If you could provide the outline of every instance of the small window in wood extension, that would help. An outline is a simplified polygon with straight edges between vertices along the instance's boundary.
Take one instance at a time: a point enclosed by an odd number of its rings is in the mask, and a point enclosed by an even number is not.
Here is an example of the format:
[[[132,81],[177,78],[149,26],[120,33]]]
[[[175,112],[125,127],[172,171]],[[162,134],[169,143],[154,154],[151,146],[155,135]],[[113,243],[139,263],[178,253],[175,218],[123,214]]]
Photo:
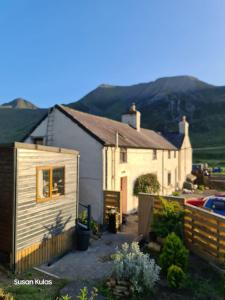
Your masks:
[[[44,138],[42,137],[33,137],[32,140],[33,138],[33,143],[39,145],[44,145]]]
[[[155,148],[153,151],[153,160],[157,160],[157,150]]]
[[[65,167],[38,167],[37,170],[37,202],[41,202],[53,199],[57,197],[61,196],[65,194]]]
[[[127,149],[125,148],[120,148],[120,163],[126,163],[127,161]]]

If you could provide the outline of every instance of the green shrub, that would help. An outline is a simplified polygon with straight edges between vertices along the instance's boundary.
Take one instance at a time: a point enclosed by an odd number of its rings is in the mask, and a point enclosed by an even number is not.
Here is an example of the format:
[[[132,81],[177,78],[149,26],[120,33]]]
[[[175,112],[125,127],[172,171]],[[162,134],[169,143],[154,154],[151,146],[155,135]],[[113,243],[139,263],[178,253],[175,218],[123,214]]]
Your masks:
[[[185,273],[184,272],[180,267],[175,265],[171,265],[168,270],[167,275],[167,279],[169,286],[169,287],[174,288],[180,288],[182,285],[186,277]]]
[[[152,229],[156,234],[158,236],[164,238],[169,234],[174,231],[178,236],[182,237],[183,231],[183,221],[184,211],[183,209],[178,202],[174,201],[168,201],[162,198],[161,199],[160,198],[161,202],[162,209],[154,213],[153,220]]]
[[[181,240],[175,233],[172,233],[167,236],[163,249],[163,250],[159,258],[160,265],[166,274],[168,270],[171,265],[175,265],[179,267],[184,271],[187,269],[188,257],[189,252],[188,251],[183,244]]]
[[[138,195],[140,193],[150,193],[155,194],[159,192],[160,190],[160,185],[157,179],[157,176],[154,174],[149,173],[149,174],[142,175],[137,178],[134,185],[134,192],[133,190],[134,195]]]
[[[198,188],[200,191],[204,191],[205,190],[205,186],[203,185],[199,185]]]
[[[90,226],[93,233],[94,234],[98,234],[99,232],[99,224],[92,218],[90,222]],[[79,215],[79,219],[82,224],[87,225],[88,221],[87,215],[87,211],[85,210],[83,210]]]
[[[172,196],[179,196],[180,194],[181,193],[177,191],[173,191],[175,192],[172,192]]]

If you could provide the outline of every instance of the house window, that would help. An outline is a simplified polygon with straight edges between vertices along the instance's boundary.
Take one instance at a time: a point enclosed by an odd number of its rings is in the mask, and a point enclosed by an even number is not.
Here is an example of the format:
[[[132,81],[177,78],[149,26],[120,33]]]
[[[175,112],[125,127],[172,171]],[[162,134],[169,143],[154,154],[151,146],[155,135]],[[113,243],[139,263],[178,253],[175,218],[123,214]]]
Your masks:
[[[127,161],[127,149],[125,148],[120,148],[120,163],[126,163]]]
[[[39,145],[44,145],[44,138],[42,137],[33,137],[32,140],[33,138],[33,143]]]
[[[172,158],[171,157],[171,152],[172,151],[168,150],[168,159]]]
[[[157,160],[157,150],[155,148],[153,151],[153,160]]]
[[[171,184],[171,172],[168,172],[168,176],[167,185],[170,186]]]
[[[65,194],[65,167],[38,167],[37,170],[37,192],[36,199],[37,197],[37,202],[41,202],[53,199],[57,197],[61,196]]]
[[[176,158],[176,151],[174,151],[174,158]]]

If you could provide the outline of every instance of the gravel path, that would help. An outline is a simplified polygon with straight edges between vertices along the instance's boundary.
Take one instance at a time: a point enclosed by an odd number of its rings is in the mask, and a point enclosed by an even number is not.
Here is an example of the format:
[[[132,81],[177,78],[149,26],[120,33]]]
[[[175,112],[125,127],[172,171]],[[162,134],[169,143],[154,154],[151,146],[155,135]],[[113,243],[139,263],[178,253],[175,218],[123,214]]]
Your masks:
[[[130,215],[127,220],[127,224],[123,226],[122,231],[116,234],[104,233],[100,240],[91,240],[91,245],[87,251],[77,251],[71,252],[50,266],[44,265],[38,268],[62,278],[66,278],[72,280],[61,292],[62,296],[68,294],[74,299],[76,299],[75,295],[77,295],[81,287],[85,285],[90,287],[94,285],[94,283],[110,276],[112,271],[112,262],[110,258],[111,254],[115,253],[117,247],[126,242],[131,242],[137,238],[137,215]]]

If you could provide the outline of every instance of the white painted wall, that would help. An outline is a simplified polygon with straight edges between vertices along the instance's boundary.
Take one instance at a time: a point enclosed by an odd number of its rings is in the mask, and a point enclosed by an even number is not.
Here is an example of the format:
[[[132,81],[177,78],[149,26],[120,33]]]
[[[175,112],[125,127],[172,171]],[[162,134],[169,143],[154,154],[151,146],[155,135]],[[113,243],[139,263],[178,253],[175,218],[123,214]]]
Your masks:
[[[133,195],[133,188],[136,178],[141,175],[148,173],[156,173],[161,187],[161,194],[166,195],[171,194],[177,187],[182,188],[183,184],[187,175],[191,173],[192,165],[192,150],[189,137],[185,135],[181,151],[177,152],[174,158],[174,151],[171,151],[171,158],[169,159],[167,150],[157,150],[157,160],[153,160],[153,150],[147,149],[128,149],[128,162],[120,164],[120,153],[119,148],[111,147],[104,147],[97,141],[63,114],[59,110],[55,109],[54,128],[54,146],[69,148],[80,151],[80,203],[92,204],[92,212],[93,216],[98,222],[102,222],[103,214],[103,189],[120,191],[120,177],[128,176],[128,213],[137,208],[137,199]],[[31,136],[45,136],[47,129],[47,122],[45,119],[32,134]],[[168,172],[171,172],[171,184],[169,187],[167,183]],[[32,139],[29,138],[25,141],[32,143]]]
[[[77,125],[73,122],[57,109],[54,109],[54,130],[53,134],[54,138],[54,146],[74,149],[80,151],[80,175],[79,179],[80,183],[79,187],[80,197],[80,203],[85,204],[92,204],[92,215],[97,222],[102,222],[103,202],[103,183],[102,170],[103,166],[102,157],[102,145],[93,138]],[[45,119],[32,134],[32,136],[46,136],[47,123]],[[32,143],[32,139],[28,138],[26,142]]]
[[[171,151],[171,159],[168,158],[168,151],[164,150],[157,150],[157,159],[153,161],[153,150],[147,149],[127,149],[127,163],[120,163],[120,149],[118,148],[106,147],[104,151],[106,157],[107,155],[107,168],[104,169],[104,177],[105,189],[112,190],[120,191],[120,181],[121,177],[127,177],[128,181],[127,185],[128,189],[128,198],[127,209],[128,213],[132,211],[137,208],[137,198],[133,194],[133,189],[135,181],[139,176],[149,173],[154,173],[156,174],[161,187],[161,193],[166,195],[174,191],[178,183],[178,153],[176,150],[176,157],[174,157],[174,151]],[[168,186],[167,181],[167,176],[168,172],[171,172],[171,185]]]
[[[179,152],[179,187],[182,188],[187,175],[191,173],[192,171],[192,147],[190,141],[190,139],[188,135],[185,135],[184,138],[183,144]]]

